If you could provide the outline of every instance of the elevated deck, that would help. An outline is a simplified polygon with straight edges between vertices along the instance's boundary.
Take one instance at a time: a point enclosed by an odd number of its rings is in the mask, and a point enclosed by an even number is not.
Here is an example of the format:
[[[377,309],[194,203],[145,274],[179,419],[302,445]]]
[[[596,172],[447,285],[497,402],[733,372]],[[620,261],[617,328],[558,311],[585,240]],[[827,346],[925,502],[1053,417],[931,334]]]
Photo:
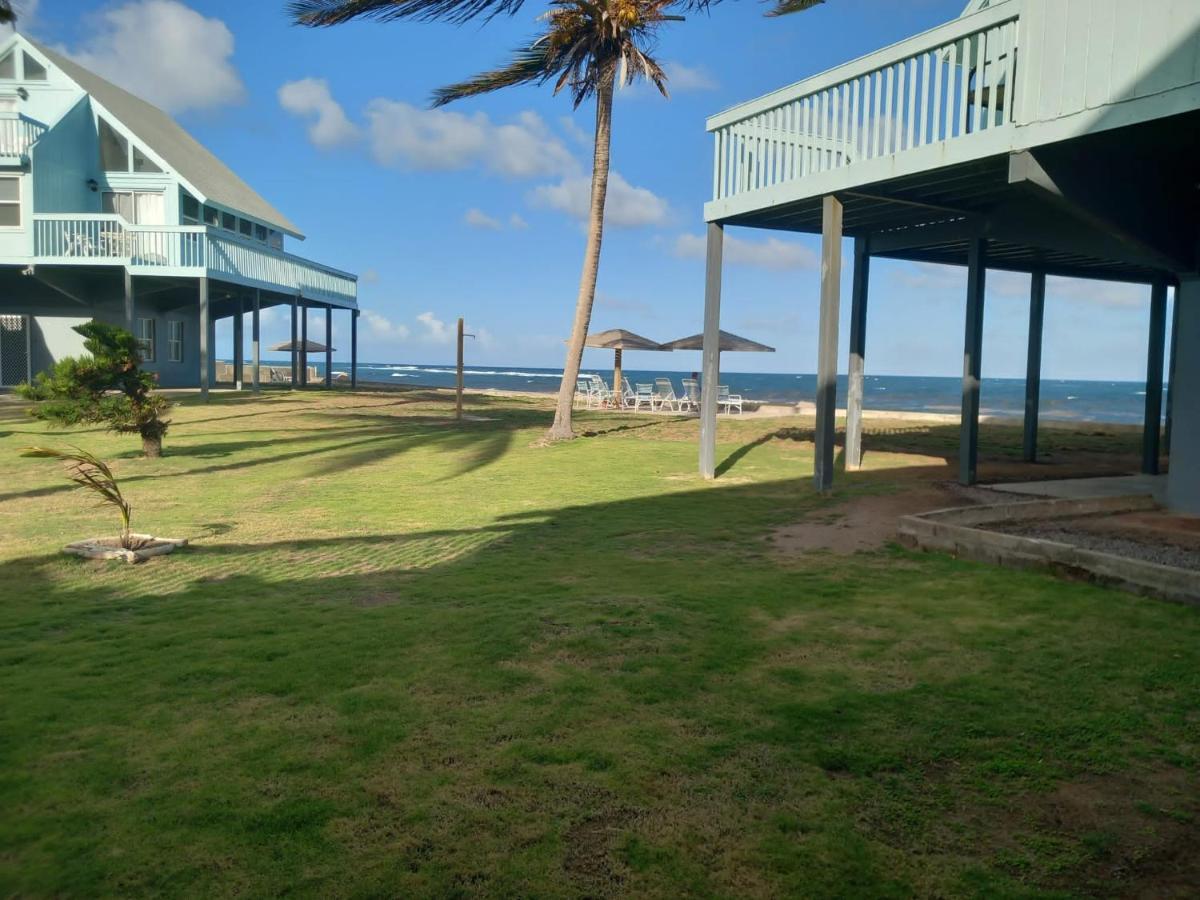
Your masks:
[[[134,275],[205,277],[284,294],[298,294],[307,300],[348,308],[356,307],[357,281],[353,275],[209,226],[132,226],[116,215],[35,214],[33,218],[33,261],[35,265],[124,266]]]

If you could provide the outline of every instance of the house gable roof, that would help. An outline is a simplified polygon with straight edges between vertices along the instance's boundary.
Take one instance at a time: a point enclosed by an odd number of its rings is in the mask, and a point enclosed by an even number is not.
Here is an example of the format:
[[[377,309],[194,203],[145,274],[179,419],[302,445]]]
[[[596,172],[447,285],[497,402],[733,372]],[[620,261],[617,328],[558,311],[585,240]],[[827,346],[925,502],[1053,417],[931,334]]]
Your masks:
[[[262,221],[299,238],[304,236],[293,223],[256,192],[217,157],[185,131],[172,117],[156,107],[93,73],[72,60],[22,35],[17,40],[22,40],[73,81],[99,105],[162,159],[202,200],[214,202]]]

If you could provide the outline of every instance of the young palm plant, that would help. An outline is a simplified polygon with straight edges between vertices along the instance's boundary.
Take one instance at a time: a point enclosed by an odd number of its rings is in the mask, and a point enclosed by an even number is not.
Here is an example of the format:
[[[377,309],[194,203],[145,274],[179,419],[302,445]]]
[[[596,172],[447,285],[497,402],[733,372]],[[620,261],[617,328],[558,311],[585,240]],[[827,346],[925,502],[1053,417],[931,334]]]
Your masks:
[[[554,83],[554,93],[569,89],[576,108],[594,96],[596,108],[590,206],[587,237],[574,318],[553,424],[547,435],[548,441],[573,438],[572,413],[576,383],[591,317],[598,274],[610,161],[613,95],[615,86],[644,78],[653,83],[664,97],[668,96],[666,74],[649,52],[663,23],[683,20],[671,10],[706,9],[711,0],[551,0],[550,9],[540,17],[545,30],[517,53],[510,64],[434,91],[435,106],[517,85]],[[360,18],[388,21],[406,19],[463,23],[479,15],[513,14],[520,9],[524,0],[292,0],[288,7],[296,23],[314,27],[334,25]],[[810,8],[825,0],[779,0],[767,15],[777,16]]]
[[[98,495],[100,507],[111,506],[118,511],[121,519],[120,546],[124,549],[132,549],[131,530],[131,506],[124,498],[114,475],[106,463],[93,455],[77,447],[62,450],[37,446],[25,448],[20,454],[24,457],[58,459],[67,464],[67,476],[79,486]]]

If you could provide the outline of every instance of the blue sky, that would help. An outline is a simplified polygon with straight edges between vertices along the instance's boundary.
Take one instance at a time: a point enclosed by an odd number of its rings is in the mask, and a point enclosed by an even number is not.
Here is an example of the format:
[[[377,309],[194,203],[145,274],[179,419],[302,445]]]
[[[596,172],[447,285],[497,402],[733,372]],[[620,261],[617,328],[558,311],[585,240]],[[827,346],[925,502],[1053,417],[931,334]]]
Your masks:
[[[543,4],[531,1],[517,17],[463,26],[359,23],[316,32],[288,25],[281,0],[24,0],[25,29],[166,109],[303,229],[309,238],[292,251],[360,274],[362,360],[443,364],[454,357],[449,334],[459,314],[480,337],[468,350],[471,363],[560,367],[572,316],[582,250],[592,111],[540,87],[519,88],[432,112],[426,108],[431,89],[494,65],[535,29]],[[779,20],[765,20],[759,3],[725,2],[662,33],[657,54],[673,77],[669,102],[640,85],[619,95],[614,115],[613,185],[593,328],[625,327],[662,341],[700,331],[703,295],[702,206],[711,188],[711,143],[703,119],[719,109],[802,78],[956,16],[962,0],[833,0],[812,12]],[[814,238],[728,229],[723,327],[778,347],[777,354],[748,354],[725,364],[739,371],[812,372],[815,366],[818,283]],[[878,260],[873,265],[868,330],[868,370],[877,374],[960,375],[965,270]],[[1048,286],[1044,373],[1049,378],[1143,379],[1148,288],[1051,279]],[[1027,277],[990,273],[983,362],[984,377],[1021,377],[1024,371]],[[627,367],[694,369],[699,354],[630,354]],[[282,314],[265,323],[266,341],[285,337]],[[610,354],[589,350],[584,365],[606,366]],[[842,354],[847,342],[848,291],[843,301]],[[218,352],[226,354],[228,327],[220,330]],[[344,345],[345,315],[334,317]]]

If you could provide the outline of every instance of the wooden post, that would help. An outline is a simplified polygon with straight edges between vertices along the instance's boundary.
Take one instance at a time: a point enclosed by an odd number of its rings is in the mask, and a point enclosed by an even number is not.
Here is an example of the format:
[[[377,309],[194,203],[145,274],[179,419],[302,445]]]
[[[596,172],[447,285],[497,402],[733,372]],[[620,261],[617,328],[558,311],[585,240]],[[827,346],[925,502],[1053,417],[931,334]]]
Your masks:
[[[202,399],[208,401],[209,389],[209,338],[210,322],[209,299],[209,281],[207,277],[200,277],[199,282],[199,341],[200,391]]]
[[[842,204],[834,195],[827,195],[823,198],[822,217],[822,243],[820,313],[819,317],[814,470],[814,486],[819,491],[830,491],[833,482],[836,397],[836,367],[840,306],[842,220]]]
[[[129,269],[125,267],[124,274],[124,306],[126,325],[126,329],[131,333],[136,334],[135,327],[136,323],[135,318],[136,314],[135,303],[135,298],[132,275]]]
[[[1178,335],[1180,319],[1179,291],[1177,287],[1173,293],[1171,335],[1169,346],[1169,357],[1167,368],[1168,388],[1166,398],[1166,408],[1164,441],[1168,458],[1171,452],[1171,445],[1174,405],[1176,386]]]
[[[1031,463],[1036,461],[1040,402],[1040,384],[1043,338],[1045,289],[1046,277],[1044,272],[1035,270],[1031,275],[1030,303],[1025,394],[1023,448],[1023,460]]]
[[[332,307],[327,305],[325,308],[325,341],[326,345],[325,358],[325,373],[324,382],[327,389],[332,387]]]
[[[963,371],[959,481],[965,485],[973,485],[977,479],[980,392],[981,376],[981,350],[983,329],[986,268],[986,241],[980,238],[972,238],[968,247],[968,272]]]
[[[261,389],[260,384],[260,321],[261,293],[259,289],[255,289],[252,316],[252,389],[254,393],[259,393]]]
[[[865,335],[867,311],[870,258],[867,238],[856,238],[854,244],[854,260],[848,377],[845,466],[847,470],[857,470],[862,466],[862,420],[864,389],[865,351]]]
[[[707,230],[706,274],[702,358],[701,409],[699,461],[700,472],[705,479],[715,478],[715,462],[717,419],[717,403],[719,372],[719,340],[723,239],[723,225],[709,222]]]
[[[622,369],[622,348],[615,348],[614,353],[613,398],[615,408],[619,410],[623,408],[623,391],[621,385],[623,376]]]
[[[1151,290],[1150,325],[1149,331],[1143,438],[1143,457],[1141,470],[1144,474],[1159,475],[1160,437],[1163,394],[1163,374],[1166,322],[1167,283],[1161,280],[1154,283]]]
[[[299,381],[300,387],[305,388],[308,384],[307,360],[308,327],[307,304],[301,296],[299,303],[300,309],[300,331],[299,358]]]
[[[358,309],[353,309],[351,319],[351,388],[357,388],[357,324],[359,313]]]
[[[299,358],[297,344],[298,338],[298,306],[297,308],[298,295],[294,295],[291,300],[291,386],[293,389],[299,384],[298,360]]]
[[[459,421],[462,417],[464,376],[463,378],[464,354],[464,319],[460,316],[457,321],[457,356],[456,379],[456,395],[455,416]]]
[[[234,315],[233,326],[233,378],[235,389],[240,392],[244,386],[243,370],[244,366],[244,353],[243,349],[244,337],[244,298],[238,297],[238,312]]]

